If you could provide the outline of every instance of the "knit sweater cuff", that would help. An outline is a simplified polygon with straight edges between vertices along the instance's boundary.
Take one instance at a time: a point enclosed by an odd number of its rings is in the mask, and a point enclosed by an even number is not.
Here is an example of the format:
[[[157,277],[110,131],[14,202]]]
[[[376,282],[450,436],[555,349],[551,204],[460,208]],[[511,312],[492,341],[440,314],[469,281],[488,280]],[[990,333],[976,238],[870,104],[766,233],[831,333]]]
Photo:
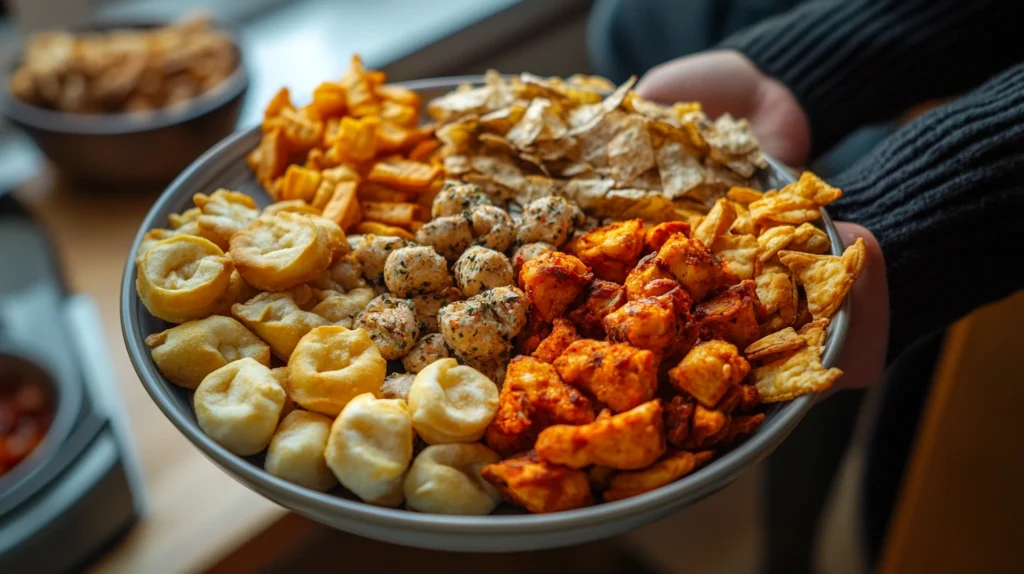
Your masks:
[[[926,100],[965,92],[996,72],[1019,61],[1024,53],[1024,42],[1018,42],[1019,31],[1014,32],[1024,1],[907,0],[896,2],[881,0],[821,0],[810,2],[780,16],[768,19],[725,40],[719,47],[738,50],[769,75],[787,85],[810,118],[812,137],[812,157],[821,154],[855,129],[871,122],[887,120]]]
[[[869,155],[830,182],[844,190],[844,197],[829,207],[835,218],[862,224],[877,236],[886,259],[891,309],[890,358],[895,358],[903,349],[928,332],[944,328],[976,308],[1009,295],[1024,286],[1024,235],[1022,231],[1024,208],[1024,64],[1013,67],[957,101],[923,115],[886,140]]]

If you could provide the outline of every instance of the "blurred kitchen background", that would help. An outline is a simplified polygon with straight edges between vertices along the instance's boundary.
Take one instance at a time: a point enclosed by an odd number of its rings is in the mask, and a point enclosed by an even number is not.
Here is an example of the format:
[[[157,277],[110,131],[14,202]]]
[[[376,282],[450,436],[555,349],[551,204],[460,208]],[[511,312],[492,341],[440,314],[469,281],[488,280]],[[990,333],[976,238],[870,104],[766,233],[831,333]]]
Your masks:
[[[409,568],[454,572],[790,573],[1023,572],[1024,566],[1014,546],[1022,534],[1024,466],[1016,410],[1024,401],[1024,336],[1018,326],[1024,314],[1021,295],[981,311],[914,350],[915,367],[891,373],[887,382],[867,394],[843,393],[818,406],[775,457],[726,489],[678,515],[613,540],[567,549],[511,555],[458,555],[389,546],[333,531],[283,510],[240,485],[209,463],[160,413],[142,389],[124,351],[119,325],[117,291],[129,247],[139,223],[162,188],[158,185],[113,191],[94,184],[83,187],[64,181],[23,134],[5,124],[0,127],[0,195],[12,194],[48,231],[68,288],[91,301],[71,314],[94,331],[81,368],[106,381],[114,396],[106,414],[127,438],[118,443],[139,518],[110,529],[113,535],[86,541],[96,518],[83,517],[50,541],[56,550],[74,539],[89,549],[73,571],[149,573],[168,572],[285,572],[319,570],[372,573]],[[109,19],[173,19],[201,9],[237,30],[250,82],[238,126],[257,125],[266,101],[284,84],[300,99],[323,80],[341,76],[353,52],[361,54],[367,67],[385,70],[390,81],[497,70],[552,75],[605,72],[591,59],[616,13],[585,0],[7,0],[0,22],[0,45],[8,57],[27,33]],[[826,174],[847,164],[892,128],[882,126],[864,131],[816,167]],[[719,18],[696,10],[694,20],[679,23],[680,35]],[[752,2],[766,14],[796,2]],[[710,43],[723,30],[703,30]],[[635,0],[647,7],[672,0]],[[7,519],[0,503],[0,532]],[[868,446],[877,454],[866,464]],[[871,424],[881,416],[889,425]],[[12,238],[0,250],[13,249]]]

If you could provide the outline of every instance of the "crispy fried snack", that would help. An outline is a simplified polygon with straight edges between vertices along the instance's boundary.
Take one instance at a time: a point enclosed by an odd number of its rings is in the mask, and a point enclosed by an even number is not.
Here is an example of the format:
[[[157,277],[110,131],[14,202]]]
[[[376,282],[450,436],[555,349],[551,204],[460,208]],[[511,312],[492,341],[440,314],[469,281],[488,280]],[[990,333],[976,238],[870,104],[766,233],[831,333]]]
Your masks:
[[[734,282],[723,269],[719,262],[702,242],[690,239],[681,234],[675,234],[669,238],[658,252],[657,259],[664,264],[674,277],[687,291],[694,301],[701,301],[708,295]]]
[[[335,249],[335,242],[326,228],[318,226],[313,218],[288,212],[270,216],[261,216],[245,229],[231,236],[230,251],[233,261],[244,279],[257,288],[268,291],[280,291],[313,280],[331,264]]]
[[[603,411],[594,422],[580,426],[558,425],[549,427],[541,432],[534,447],[541,459],[573,468],[581,468],[594,464],[621,470],[634,470],[647,467],[659,458],[666,450],[663,428],[663,410],[659,400],[655,399],[623,413],[612,415],[607,411]]]
[[[613,223],[596,229],[575,238],[566,246],[566,252],[574,255],[591,268],[596,277],[617,283],[624,282],[629,271],[635,267],[644,246],[644,233],[642,220],[634,219]]]
[[[404,481],[404,491],[407,505],[413,510],[438,514],[463,515],[488,515],[502,499],[502,495],[480,473],[485,466],[497,463],[500,459],[498,454],[478,443],[456,443],[429,446],[416,456]]]
[[[786,353],[763,365],[754,369],[752,376],[762,401],[766,403],[790,400],[801,395],[826,390],[843,374],[839,368],[825,369],[821,362],[821,354],[827,321],[813,321],[802,328],[799,334],[805,338],[807,345],[794,352]]]
[[[550,322],[564,314],[569,305],[581,294],[584,288],[593,277],[588,267],[576,257],[559,252],[547,252],[524,264],[519,276],[519,284],[546,322]]]
[[[620,472],[613,475],[609,482],[609,488],[604,492],[603,497],[606,502],[615,501],[645,493],[675,481],[690,473],[713,456],[713,451],[688,452],[684,451],[671,451],[650,467],[642,470],[629,472]]]
[[[228,317],[214,315],[204,319],[191,321],[149,336],[145,342],[151,349],[152,357],[160,372],[172,382],[180,386],[191,389],[196,388],[209,373],[231,362],[244,357],[251,357],[261,364],[270,366],[270,348],[237,321]]]
[[[696,305],[693,312],[694,318],[698,323],[700,330],[700,337],[705,340],[722,339],[733,343],[740,348],[745,348],[760,337],[759,322],[765,318],[765,309],[758,299],[755,281],[745,280],[714,297]]]
[[[321,291],[314,290],[313,296],[319,302],[309,310],[329,323],[353,329],[359,314],[365,310],[376,295],[370,287],[358,287],[343,293],[331,290]]]
[[[740,415],[732,416],[727,427],[721,436],[717,446],[728,447],[752,434],[763,422],[766,416],[762,413],[751,415]]]
[[[758,226],[772,223],[797,225],[806,222],[817,220],[820,216],[820,208],[837,199],[842,195],[840,190],[829,185],[812,173],[804,172],[798,181],[788,185],[778,192],[770,191],[763,194],[761,198],[749,204],[750,216]]]
[[[614,412],[618,413],[630,410],[654,397],[657,387],[657,359],[651,351],[636,348],[626,344],[614,344],[601,341],[581,340],[571,344],[560,357],[555,360],[554,367],[565,382],[589,392],[599,401],[605,404]]]
[[[697,331],[689,311],[691,303],[689,297],[678,284],[672,282],[670,290],[660,295],[632,301],[605,317],[604,325],[610,341],[629,344],[635,347],[651,350],[657,357],[661,358],[678,351],[683,351],[691,345],[695,339]],[[657,284],[653,281],[648,287]]]
[[[757,360],[782,352],[794,351],[806,345],[806,339],[800,335],[790,326],[784,329],[761,338],[748,346],[744,351],[745,357],[749,360]]]
[[[676,389],[688,393],[703,405],[709,408],[714,408],[730,389],[743,381],[751,368],[733,344],[720,340],[712,340],[697,345],[690,350],[680,363],[669,371],[669,380]]]
[[[532,354],[532,356],[544,362],[551,364],[560,356],[562,355],[569,346],[580,338],[573,323],[566,319],[562,318],[556,318],[550,335],[543,340]]]
[[[536,454],[531,452],[486,466],[481,470],[482,476],[496,486],[509,501],[522,506],[532,513],[544,513],[561,511],[588,506],[593,503],[587,474],[583,471],[570,469],[543,461]]]
[[[157,242],[145,252],[138,270],[136,285],[140,300],[154,316],[169,322],[180,323],[209,316],[223,306],[225,293],[229,293],[231,276],[233,269],[232,260],[222,252],[220,248],[206,239],[189,235],[178,235]]]
[[[658,224],[646,230],[644,239],[645,247],[645,253],[656,253],[672,235],[680,233],[688,237],[691,235],[691,229],[689,224],[681,221],[671,221]]]
[[[290,413],[282,419],[268,447],[264,467],[271,474],[313,490],[327,491],[337,485],[337,480],[327,465],[324,453],[330,432],[332,420],[322,414],[299,410]]]
[[[197,422],[202,430],[215,441],[236,455],[247,456],[260,452],[269,444],[277,426],[286,397],[285,393],[267,366],[245,356],[208,374],[196,389],[193,401]]]
[[[578,328],[585,337],[599,339],[604,336],[604,318],[624,305],[626,301],[625,289],[620,285],[607,281],[596,279],[588,284],[572,310],[566,315]]]
[[[377,393],[385,379],[386,363],[365,330],[352,330],[337,326],[323,326],[311,330],[298,342],[288,362],[289,370],[287,389],[289,396],[304,408],[335,417],[353,397],[363,393]]]
[[[194,194],[193,201],[200,212],[196,219],[199,235],[215,243],[222,249],[228,249],[230,237],[235,233],[242,230],[258,217],[259,213],[258,208],[254,200],[247,195],[224,189],[219,189],[209,196],[201,193]]]
[[[687,450],[696,450],[708,448],[719,443],[726,435],[730,421],[730,415],[718,409],[709,409],[700,404],[697,404],[692,418],[690,434],[680,447]]]
[[[419,372],[409,390],[408,403],[413,425],[418,435],[429,444],[439,444],[457,442],[472,442],[480,440],[499,407],[499,391],[497,386],[490,378],[473,368],[465,365],[459,365],[455,359],[444,358],[436,361]]]
[[[666,438],[668,443],[678,448],[685,442],[689,435],[691,423],[696,406],[695,401],[690,397],[685,397],[681,395],[676,395],[663,407],[664,411],[663,417]]]
[[[692,238],[701,242],[706,246],[710,248],[718,238],[727,232],[737,217],[736,211],[732,203],[728,200],[723,198],[718,200],[712,208],[693,232]]]
[[[311,290],[303,285],[287,291],[275,292],[264,292],[244,303],[237,303],[232,306],[232,315],[269,345],[272,352],[281,359],[287,361],[299,340],[313,328],[328,324],[324,318],[306,309],[312,300]]]
[[[752,279],[760,273],[761,265],[759,258],[760,247],[757,238],[751,234],[726,234],[717,238],[711,246],[711,251],[721,262],[724,270],[742,280]]]
[[[789,251],[780,251],[779,260],[791,270],[803,286],[807,295],[808,310],[815,319],[828,319],[836,312],[859,275],[863,267],[865,258],[865,245],[862,239],[858,239],[854,244],[846,249],[841,257],[826,255],[815,255]]]
[[[498,410],[485,435],[487,446],[506,456],[531,449],[540,431],[553,424],[584,424],[594,421],[594,413],[589,401],[575,389],[562,381],[553,367],[535,358],[519,356],[509,363],[505,381],[500,393]]]

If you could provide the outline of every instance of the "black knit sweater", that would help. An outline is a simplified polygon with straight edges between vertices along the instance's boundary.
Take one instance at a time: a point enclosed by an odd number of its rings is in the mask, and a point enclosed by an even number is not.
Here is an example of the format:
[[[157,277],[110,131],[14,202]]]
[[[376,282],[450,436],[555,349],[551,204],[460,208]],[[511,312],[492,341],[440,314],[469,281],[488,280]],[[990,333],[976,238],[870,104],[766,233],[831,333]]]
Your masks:
[[[846,195],[830,207],[835,218],[862,224],[876,234],[886,258],[891,306],[890,359],[926,333],[946,326],[980,306],[1005,297],[1024,286],[1024,63],[1024,31],[1019,30],[1024,2],[959,0],[813,1],[779,17],[767,20],[726,40],[721,47],[740,50],[767,73],[785,84],[800,102],[810,121],[813,152],[825,151],[845,135],[868,122],[889,119],[925,100],[964,94],[955,101],[918,117],[833,181]]]

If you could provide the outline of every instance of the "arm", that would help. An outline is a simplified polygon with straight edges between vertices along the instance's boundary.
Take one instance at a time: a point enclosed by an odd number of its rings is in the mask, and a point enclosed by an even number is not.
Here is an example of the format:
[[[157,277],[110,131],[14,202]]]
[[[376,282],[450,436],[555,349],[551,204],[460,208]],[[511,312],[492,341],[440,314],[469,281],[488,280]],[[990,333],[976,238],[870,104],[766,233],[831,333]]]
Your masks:
[[[1024,42],[1020,41],[1019,23],[1024,12],[1024,2],[1012,0],[816,0],[754,26],[725,40],[720,48],[736,50],[748,57],[757,67],[786,86],[801,105],[810,123],[812,157],[828,149],[846,134],[867,123],[889,119],[926,100],[958,95],[1024,58]]]
[[[856,222],[870,229],[878,239],[886,262],[891,316],[888,354],[891,360],[922,335],[947,326],[980,306],[1007,296],[1024,286],[1024,89],[1024,63],[1010,69],[952,103],[925,114],[899,131],[851,168],[830,182],[844,190],[844,197],[828,208],[837,219]]]

